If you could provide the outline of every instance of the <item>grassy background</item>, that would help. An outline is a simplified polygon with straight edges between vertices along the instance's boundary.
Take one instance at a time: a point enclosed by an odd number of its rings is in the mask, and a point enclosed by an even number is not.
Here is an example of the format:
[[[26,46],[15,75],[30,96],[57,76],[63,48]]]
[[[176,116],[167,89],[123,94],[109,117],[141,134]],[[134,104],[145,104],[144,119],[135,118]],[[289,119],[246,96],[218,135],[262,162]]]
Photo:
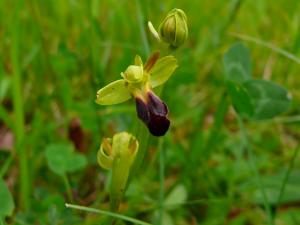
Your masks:
[[[88,165],[79,171],[68,175],[75,203],[102,209],[108,209],[108,173],[99,168],[96,162],[96,153],[102,138],[111,136],[118,131],[128,130],[133,132],[136,119],[133,101],[114,106],[105,107],[94,104],[96,91],[109,82],[118,79],[137,53],[145,60],[150,52],[157,48],[145,25],[149,19],[157,26],[166,13],[174,7],[183,9],[187,13],[189,28],[189,40],[176,54],[180,66],[165,87],[162,97],[169,107],[172,124],[163,144],[163,155],[159,157],[157,139],[151,138],[144,165],[138,179],[134,179],[128,190],[121,213],[155,224],[203,224],[208,225],[269,224],[260,191],[254,180],[244,142],[233,110],[222,97],[225,90],[222,63],[222,55],[235,41],[243,41],[250,50],[253,61],[253,73],[255,77],[274,81],[288,89],[293,97],[293,102],[288,112],[276,119],[260,123],[247,121],[246,127],[255,157],[255,164],[267,193],[269,205],[273,213],[274,224],[300,224],[300,186],[299,156],[294,158],[299,138],[299,108],[300,94],[299,64],[258,43],[245,41],[234,37],[232,33],[245,34],[265,41],[291,53],[296,57],[300,55],[300,2],[296,0],[259,1],[241,0],[165,1],[67,0],[60,1],[48,0],[1,0],[0,5],[0,159],[1,173],[14,197],[16,205],[13,216],[6,221],[10,224],[107,224],[107,218],[100,215],[83,213],[65,208],[64,203],[68,201],[63,181],[48,168],[44,151],[50,144],[63,143],[73,144],[75,149],[88,157]],[[278,205],[278,194],[284,182],[286,189]],[[295,159],[289,179],[284,179],[287,169]],[[159,202],[170,206],[159,207]]]

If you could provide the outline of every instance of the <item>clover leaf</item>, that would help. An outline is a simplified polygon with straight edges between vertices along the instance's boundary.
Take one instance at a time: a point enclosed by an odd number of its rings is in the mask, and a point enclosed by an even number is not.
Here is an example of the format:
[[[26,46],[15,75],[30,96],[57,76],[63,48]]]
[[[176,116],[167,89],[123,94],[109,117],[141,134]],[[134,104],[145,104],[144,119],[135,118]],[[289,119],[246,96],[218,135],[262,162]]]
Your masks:
[[[85,156],[81,154],[75,152],[72,146],[68,144],[50,144],[46,149],[46,157],[49,168],[55,173],[62,176],[69,172],[74,172],[79,170],[85,167],[87,163],[87,160]]]

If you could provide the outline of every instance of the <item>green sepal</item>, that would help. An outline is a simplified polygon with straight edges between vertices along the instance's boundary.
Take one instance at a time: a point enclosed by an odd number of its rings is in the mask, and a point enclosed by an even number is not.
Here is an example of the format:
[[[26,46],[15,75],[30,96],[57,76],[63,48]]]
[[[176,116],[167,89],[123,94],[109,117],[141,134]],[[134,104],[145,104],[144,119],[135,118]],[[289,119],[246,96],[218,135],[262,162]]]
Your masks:
[[[102,105],[109,105],[121,103],[131,98],[130,92],[129,91],[127,87],[127,83],[125,80],[121,79],[113,82],[102,88],[97,92],[97,96],[96,103]]]
[[[164,83],[170,78],[172,74],[178,66],[177,61],[177,59],[173,56],[171,55],[160,58],[159,60],[158,60],[150,71],[151,76],[150,79],[151,86],[154,88]]]

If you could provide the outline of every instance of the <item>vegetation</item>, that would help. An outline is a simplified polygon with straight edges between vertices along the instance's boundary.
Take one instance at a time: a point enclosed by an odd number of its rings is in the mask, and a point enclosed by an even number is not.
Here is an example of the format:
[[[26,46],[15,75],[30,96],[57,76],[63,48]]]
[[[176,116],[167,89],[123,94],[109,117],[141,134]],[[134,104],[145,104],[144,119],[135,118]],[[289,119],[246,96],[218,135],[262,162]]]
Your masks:
[[[61,1],[47,0],[1,0],[0,5],[0,211],[0,224],[127,224],[182,225],[188,224],[225,225],[292,225],[300,223],[300,183],[299,146],[300,100],[299,86],[300,44],[300,2],[295,0],[271,2],[267,0],[253,1],[246,0],[184,1],[163,1],[65,0]],[[134,82],[127,90],[120,88],[123,98],[98,99],[104,94],[117,93],[104,88],[109,84],[123,78],[123,82]],[[172,39],[172,28],[166,20],[175,18],[184,33],[176,33],[179,39]],[[145,93],[135,93],[136,82],[148,80],[150,87],[137,84]],[[121,168],[112,160],[116,153],[122,155]],[[152,74],[155,79],[143,79],[146,73]],[[161,120],[158,131],[152,124]],[[144,109],[150,117],[145,119]]]

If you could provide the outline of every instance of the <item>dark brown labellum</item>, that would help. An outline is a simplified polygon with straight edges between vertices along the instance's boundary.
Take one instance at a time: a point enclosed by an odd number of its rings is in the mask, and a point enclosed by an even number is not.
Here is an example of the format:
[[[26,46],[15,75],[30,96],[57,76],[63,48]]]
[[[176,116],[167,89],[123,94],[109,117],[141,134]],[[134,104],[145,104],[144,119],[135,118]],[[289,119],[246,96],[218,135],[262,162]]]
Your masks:
[[[147,95],[147,99],[145,103],[141,98],[136,98],[136,108],[138,117],[143,121],[148,128],[151,134],[155,136],[163,136],[168,130],[170,125],[170,121],[167,117],[168,113],[168,109],[165,103],[157,96],[152,92],[148,92]]]

